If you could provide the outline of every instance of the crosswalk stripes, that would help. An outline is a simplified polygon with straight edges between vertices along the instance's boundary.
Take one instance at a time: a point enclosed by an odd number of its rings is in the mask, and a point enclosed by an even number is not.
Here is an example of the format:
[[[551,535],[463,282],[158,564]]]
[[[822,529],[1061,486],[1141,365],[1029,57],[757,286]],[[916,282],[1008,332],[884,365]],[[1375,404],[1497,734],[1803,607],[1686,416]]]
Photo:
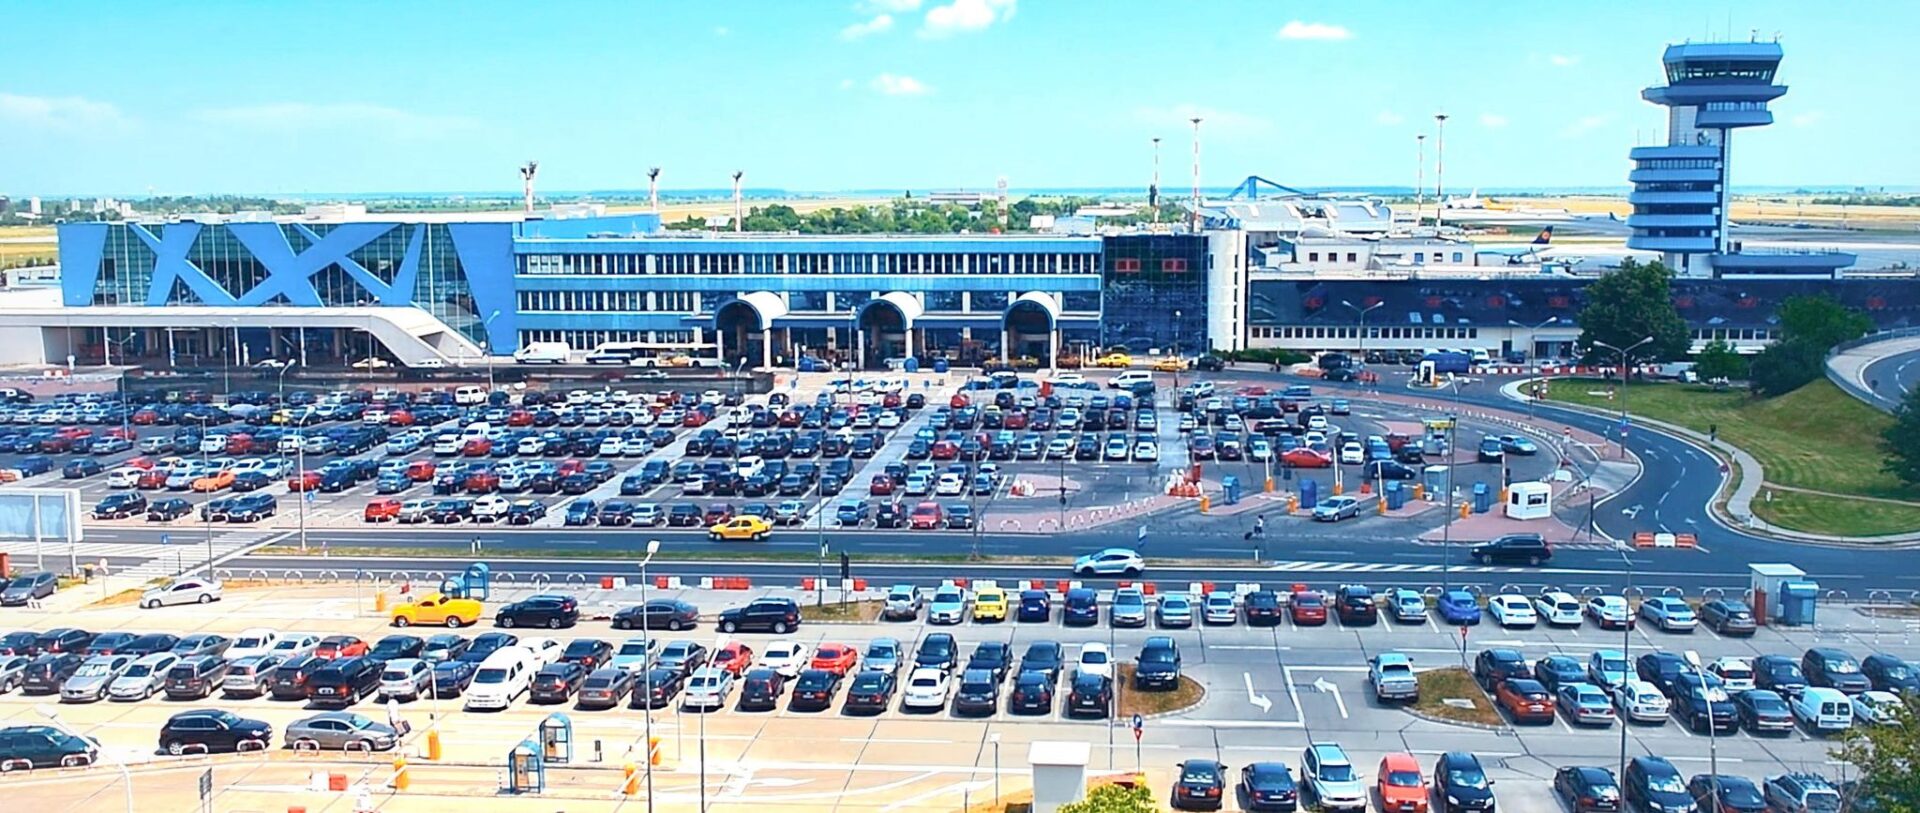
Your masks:
[[[1366,573],[1436,573],[1447,571],[1466,573],[1497,573],[1520,572],[1519,568],[1466,565],[1455,565],[1450,567],[1438,564],[1397,564],[1350,562],[1295,561],[1275,561],[1271,566],[1274,570],[1291,572]]]

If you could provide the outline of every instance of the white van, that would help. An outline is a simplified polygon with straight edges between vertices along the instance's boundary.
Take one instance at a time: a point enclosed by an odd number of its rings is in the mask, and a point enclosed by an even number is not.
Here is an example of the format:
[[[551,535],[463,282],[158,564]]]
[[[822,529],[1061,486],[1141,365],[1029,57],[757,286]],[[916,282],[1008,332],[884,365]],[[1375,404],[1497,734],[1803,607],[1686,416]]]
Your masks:
[[[537,670],[532,653],[517,646],[508,646],[495,651],[483,661],[465,695],[464,708],[468,710],[487,709],[505,709],[516,699],[528,691],[533,675]]]
[[[1126,389],[1142,383],[1152,383],[1153,377],[1151,372],[1138,370],[1129,370],[1115,376],[1110,383],[1111,388]]]
[[[562,342],[533,342],[518,350],[514,355],[516,362],[524,364],[564,364],[569,360],[572,351],[569,344]]]
[[[472,385],[457,387],[454,393],[454,401],[457,406],[471,406],[485,404],[487,397],[487,393],[484,387]]]
[[[1790,708],[1794,718],[1810,729],[1823,733],[1844,732],[1853,726],[1853,707],[1850,699],[1837,689],[1821,687],[1807,687],[1800,696],[1791,701]]]
[[[738,459],[735,466],[736,472],[741,478],[750,478],[765,472],[765,462],[763,458],[757,455],[748,455]]]

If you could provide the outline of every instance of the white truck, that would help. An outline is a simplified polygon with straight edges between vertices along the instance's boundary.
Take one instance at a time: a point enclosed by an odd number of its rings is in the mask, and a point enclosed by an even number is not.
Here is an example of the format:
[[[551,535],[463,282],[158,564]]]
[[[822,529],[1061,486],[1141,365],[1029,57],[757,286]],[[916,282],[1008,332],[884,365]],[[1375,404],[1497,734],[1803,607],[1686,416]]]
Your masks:
[[[562,342],[532,342],[520,349],[513,355],[516,362],[523,364],[563,364],[569,361],[572,352],[569,344]]]

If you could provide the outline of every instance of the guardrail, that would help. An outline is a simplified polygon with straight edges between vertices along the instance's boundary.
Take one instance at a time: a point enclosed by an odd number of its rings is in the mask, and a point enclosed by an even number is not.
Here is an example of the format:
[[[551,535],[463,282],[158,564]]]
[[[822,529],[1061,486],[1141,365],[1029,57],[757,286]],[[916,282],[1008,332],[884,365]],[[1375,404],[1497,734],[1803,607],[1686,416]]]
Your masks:
[[[1854,397],[1882,411],[1892,412],[1894,408],[1888,405],[1889,401],[1837,372],[1828,362],[1837,355],[1856,348],[1883,341],[1920,336],[1920,328],[1902,328],[1874,333],[1836,345],[1827,352],[1822,364],[1823,371],[1828,379]]]

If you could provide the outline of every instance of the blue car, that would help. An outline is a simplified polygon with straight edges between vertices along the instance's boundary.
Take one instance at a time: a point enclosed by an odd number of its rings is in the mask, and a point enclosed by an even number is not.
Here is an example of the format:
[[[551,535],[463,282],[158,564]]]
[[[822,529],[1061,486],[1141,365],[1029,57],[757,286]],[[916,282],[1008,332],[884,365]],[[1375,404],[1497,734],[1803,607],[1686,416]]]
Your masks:
[[[1030,589],[1021,591],[1016,619],[1020,622],[1050,622],[1052,617],[1051,597],[1045,590]]]
[[[1501,448],[1507,453],[1522,455],[1535,455],[1539,449],[1538,445],[1531,439],[1524,436],[1508,434],[1510,435],[1503,435],[1498,438]]]
[[[389,472],[380,475],[376,481],[375,490],[377,494],[393,494],[403,492],[412,486],[412,480],[403,472]]]
[[[1443,593],[1437,604],[1443,622],[1455,625],[1477,626],[1480,622],[1481,612],[1476,596],[1469,591],[1457,589]]]
[[[447,660],[436,663],[432,670],[433,695],[437,697],[457,696],[463,693],[471,684],[477,669],[477,664],[464,660]]]
[[[598,506],[592,499],[575,499],[568,504],[568,508],[564,519],[564,526],[586,526],[595,524],[598,512]]]
[[[854,500],[848,500],[840,503],[836,508],[835,516],[838,523],[844,526],[857,526],[863,523],[868,517],[870,508],[866,502]]]

